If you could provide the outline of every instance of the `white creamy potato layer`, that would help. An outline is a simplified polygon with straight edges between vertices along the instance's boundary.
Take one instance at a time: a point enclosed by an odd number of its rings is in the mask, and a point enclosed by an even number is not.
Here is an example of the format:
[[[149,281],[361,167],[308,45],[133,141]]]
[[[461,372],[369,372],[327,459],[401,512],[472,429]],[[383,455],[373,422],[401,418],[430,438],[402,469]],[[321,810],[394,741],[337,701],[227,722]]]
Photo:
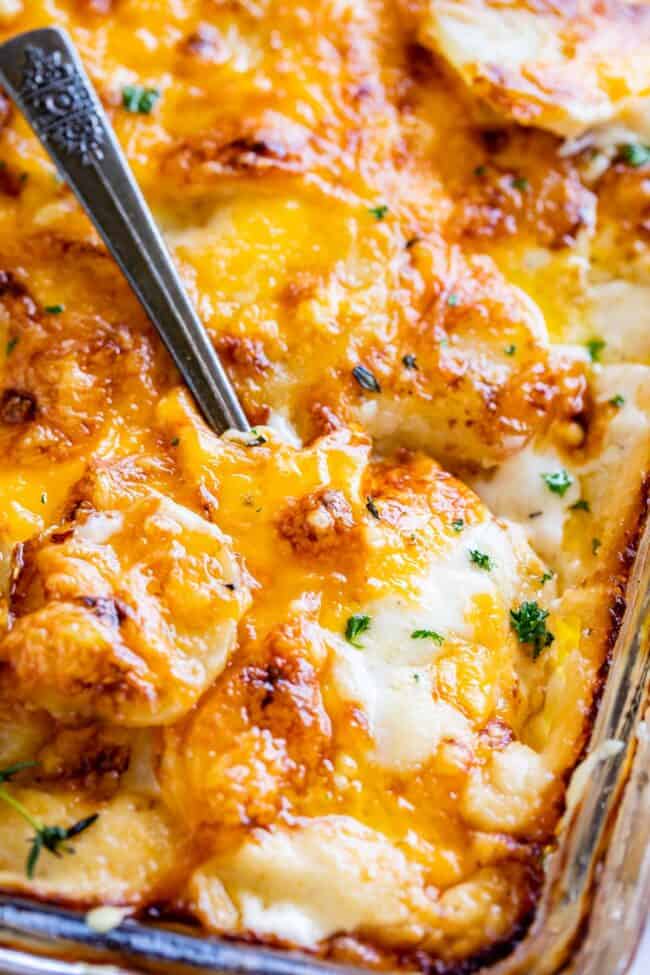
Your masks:
[[[420,38],[442,54],[492,113],[526,125],[533,125],[570,138],[613,125],[624,126],[642,139],[650,136],[647,100],[650,89],[650,12],[645,4],[618,2],[603,4],[590,0],[575,6],[544,2],[535,5],[495,0],[432,0],[423,4]]]

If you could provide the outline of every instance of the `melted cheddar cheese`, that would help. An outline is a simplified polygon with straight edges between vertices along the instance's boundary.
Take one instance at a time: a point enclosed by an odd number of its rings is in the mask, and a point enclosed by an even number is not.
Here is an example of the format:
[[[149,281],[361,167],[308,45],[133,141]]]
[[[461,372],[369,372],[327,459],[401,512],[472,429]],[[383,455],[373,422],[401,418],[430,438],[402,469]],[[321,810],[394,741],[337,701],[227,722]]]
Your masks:
[[[0,99],[0,663],[0,824],[0,888],[88,908],[104,904],[192,919],[205,930],[379,969],[466,971],[506,951],[532,918],[572,770],[585,748],[621,612],[629,569],[644,519],[650,451],[649,235],[648,60],[650,25],[646,4],[449,0],[235,0],[15,0],[0,4],[0,38],[53,23],[70,31],[254,429],[218,437],[205,427],[160,342],[87,220],[15,109]],[[36,824],[81,829],[54,855],[46,846],[25,870]]]

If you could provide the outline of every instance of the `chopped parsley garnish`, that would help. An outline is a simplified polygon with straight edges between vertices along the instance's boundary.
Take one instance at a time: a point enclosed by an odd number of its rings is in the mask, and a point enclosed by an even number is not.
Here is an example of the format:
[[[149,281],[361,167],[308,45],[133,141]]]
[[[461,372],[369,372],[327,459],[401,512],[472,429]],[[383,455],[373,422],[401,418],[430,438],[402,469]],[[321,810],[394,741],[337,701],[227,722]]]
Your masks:
[[[444,641],[444,637],[435,631],[428,629],[416,629],[411,634],[411,639],[432,639],[436,644],[441,645]]]
[[[404,366],[408,369],[416,369],[418,368],[415,355],[411,354],[407,354],[402,357],[402,362]]]
[[[596,555],[602,544],[602,542],[599,538],[593,537],[591,545],[593,554]]]
[[[463,530],[464,526],[464,519],[456,519],[451,522],[451,526],[453,530],[459,533]]]
[[[358,649],[363,649],[363,645],[358,642],[358,637],[369,629],[371,621],[369,616],[361,614],[356,614],[348,618],[346,626],[345,633],[346,640],[352,645]]]
[[[469,552],[470,561],[483,570],[490,571],[494,566],[493,562],[489,555],[476,549],[471,549]]]
[[[451,293],[447,299],[447,306],[454,307],[458,305],[460,300],[459,296],[455,293]]]
[[[480,178],[486,175],[487,171],[487,167],[483,165],[476,166],[473,172],[475,176]]]
[[[639,143],[631,143],[622,146],[620,152],[621,156],[625,162],[635,168],[650,162],[650,147]]]
[[[610,398],[609,403],[616,408],[622,407],[625,403],[625,398],[622,394],[617,394]]]
[[[132,84],[124,87],[122,94],[122,103],[124,108],[131,113],[144,114],[150,114],[160,97],[160,92],[155,88],[146,88],[140,85]]]
[[[518,609],[510,610],[510,618],[511,626],[521,643],[532,646],[533,659],[537,658],[543,649],[551,645],[554,640],[554,636],[547,628],[546,623],[549,613],[543,609],[534,601],[526,601],[521,603]]]
[[[369,209],[369,213],[374,216],[376,220],[380,221],[384,219],[389,210],[389,205],[383,204],[370,208]]]
[[[34,830],[26,863],[26,873],[29,878],[33,877],[41,851],[45,850],[58,857],[64,853],[74,853],[74,849],[66,842],[90,827],[97,819],[99,814],[95,813],[78,821],[67,827],[44,824],[30,813],[23,804],[8,791],[5,786],[15,775],[24,770],[36,766],[36,762],[20,762],[0,770],[0,798],[25,820]]]
[[[589,512],[591,511],[589,502],[585,499],[580,499],[574,503],[570,506],[570,510],[575,510]]]
[[[10,356],[13,351],[18,343],[20,337],[14,336],[6,342],[6,355]]]
[[[363,365],[357,365],[352,370],[352,374],[361,388],[368,391],[377,393],[381,392],[380,384],[372,372]]]
[[[529,187],[529,181],[524,177],[515,177],[512,181],[512,187],[523,192],[527,191]]]
[[[587,341],[585,344],[592,362],[599,362],[601,353],[607,344],[603,339],[598,338],[594,338]]]
[[[541,577],[540,584],[543,585],[548,581],[552,580],[554,573],[550,571],[545,571]]]
[[[44,506],[47,502],[47,494],[46,492],[42,492],[40,497],[40,501]]]
[[[178,446],[180,443],[180,439],[177,435],[177,437],[175,437],[170,441],[170,445],[174,447]]]
[[[516,352],[516,344],[510,344],[505,346],[503,351],[505,355],[509,356],[513,356]]]
[[[574,481],[573,477],[564,469],[562,469],[556,472],[544,473],[541,475],[543,479],[550,491],[563,497]]]
[[[380,514],[372,497],[368,496],[366,499],[366,508],[375,519],[380,519]]]
[[[53,305],[49,305],[44,307],[44,311],[49,314],[57,315],[62,313],[64,310],[64,306],[60,304]]]
[[[251,431],[253,438],[252,440],[246,441],[245,446],[250,447],[254,447],[262,445],[266,443],[267,439],[254,428],[252,428]]]

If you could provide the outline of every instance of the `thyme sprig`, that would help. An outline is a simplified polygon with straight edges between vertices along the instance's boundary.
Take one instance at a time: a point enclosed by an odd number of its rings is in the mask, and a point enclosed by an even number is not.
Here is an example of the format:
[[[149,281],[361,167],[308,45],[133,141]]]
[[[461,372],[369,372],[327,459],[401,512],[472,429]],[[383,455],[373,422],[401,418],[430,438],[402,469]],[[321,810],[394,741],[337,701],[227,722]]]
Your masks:
[[[0,798],[24,819],[34,830],[26,862],[26,874],[31,880],[42,850],[46,850],[54,856],[61,857],[62,853],[75,853],[74,848],[66,844],[71,839],[88,829],[97,819],[99,814],[95,813],[81,819],[69,826],[51,825],[44,824],[30,813],[25,806],[6,789],[6,784],[12,780],[13,776],[26,769],[33,767],[39,763],[31,761],[17,763],[0,770]]]

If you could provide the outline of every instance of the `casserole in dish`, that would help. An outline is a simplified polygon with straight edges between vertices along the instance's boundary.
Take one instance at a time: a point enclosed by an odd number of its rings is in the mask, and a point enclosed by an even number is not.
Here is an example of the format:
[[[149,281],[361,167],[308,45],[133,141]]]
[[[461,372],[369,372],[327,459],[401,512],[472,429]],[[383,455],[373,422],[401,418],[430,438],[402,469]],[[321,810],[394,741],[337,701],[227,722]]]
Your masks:
[[[365,4],[123,3],[7,5],[7,34],[53,21],[71,30],[255,428],[248,434],[212,435],[200,421],[148,325],[75,203],[7,105],[0,144],[4,157],[0,244],[6,353],[0,402],[6,619],[0,645],[0,885],[8,893],[90,910],[90,928],[106,925],[105,905],[199,926],[207,932],[368,968],[467,972],[506,956],[538,917],[523,947],[555,966],[574,938],[611,811],[632,755],[631,738],[643,691],[644,561],[636,557],[645,524],[650,390],[643,302],[647,289],[646,7],[480,3]],[[590,738],[615,644],[616,655],[588,762],[568,781]],[[566,831],[540,906],[543,876],[563,812]],[[13,907],[36,926],[52,914]],[[156,956],[157,935],[144,933],[148,956]],[[604,791],[581,794],[591,775]],[[635,563],[634,599],[624,616]]]

